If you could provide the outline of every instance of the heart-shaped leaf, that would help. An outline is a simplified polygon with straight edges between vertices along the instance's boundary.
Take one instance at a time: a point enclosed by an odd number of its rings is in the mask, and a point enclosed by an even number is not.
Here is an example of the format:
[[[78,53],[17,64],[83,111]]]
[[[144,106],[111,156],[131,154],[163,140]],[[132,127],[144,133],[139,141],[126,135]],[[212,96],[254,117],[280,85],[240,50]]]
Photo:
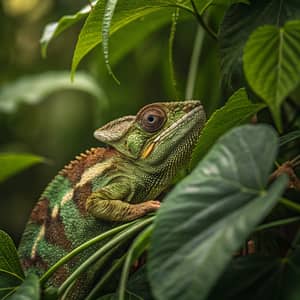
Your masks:
[[[271,110],[278,128],[281,129],[281,124],[280,107],[285,98],[295,89],[300,82],[300,20],[287,22],[282,28],[270,25],[258,28],[250,37],[246,44],[244,51],[244,72],[249,83],[252,88],[268,105]]]
[[[267,215],[277,202],[286,186],[288,180],[285,176],[277,179],[268,190],[266,187],[271,169],[274,162],[278,147],[278,138],[275,133],[270,127],[263,125],[246,125],[232,130],[222,137],[188,177],[176,186],[174,190],[168,195],[157,215],[150,249],[148,266],[149,277],[153,292],[157,299],[169,300],[173,299],[190,300],[204,300],[212,287],[231,259],[233,254],[242,244],[258,223]]]
[[[243,50],[248,39],[251,33],[259,27],[263,25],[270,25],[283,26],[287,21],[299,19],[300,17],[300,8],[298,0],[286,0],[282,1],[274,0],[251,0],[249,5],[241,4],[234,5],[227,11],[219,31],[220,52],[221,64],[221,69],[223,77],[223,82],[227,86],[231,86],[234,90],[246,85],[243,74],[243,67],[242,62]]]

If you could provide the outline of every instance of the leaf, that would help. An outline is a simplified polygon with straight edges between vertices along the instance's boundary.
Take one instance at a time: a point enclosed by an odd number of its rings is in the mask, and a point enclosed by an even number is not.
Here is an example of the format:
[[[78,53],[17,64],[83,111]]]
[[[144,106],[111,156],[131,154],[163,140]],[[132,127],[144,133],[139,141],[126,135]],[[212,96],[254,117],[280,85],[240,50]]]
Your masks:
[[[252,0],[249,5],[241,4],[233,5],[227,12],[225,16],[219,32],[221,67],[223,82],[227,86],[231,86],[234,90],[246,85],[243,75],[242,63],[243,49],[251,33],[257,28],[263,25],[272,25],[281,26],[290,20],[300,19],[300,6],[298,0],[286,0],[282,1],[274,0]]]
[[[70,89],[83,91],[88,93],[95,97],[102,105],[107,101],[101,89],[96,81],[89,75],[83,72],[79,72],[75,82],[71,82],[69,72],[63,71],[57,72],[48,72],[41,74],[24,77],[3,87],[0,91],[0,112],[10,113],[14,112],[21,103],[33,104],[37,104],[51,94],[60,90]]]
[[[280,137],[280,147],[284,146],[285,145],[298,139],[300,139],[300,130],[296,130],[291,132],[290,132]]]
[[[43,57],[46,57],[48,45],[49,45],[50,41],[59,35],[67,29],[81,20],[86,17],[90,12],[92,8],[92,6],[99,0],[96,0],[91,3],[91,5],[89,4],[82,8],[80,11],[73,15],[67,15],[62,17],[58,22],[54,22],[46,25],[43,32],[41,39],[40,39],[42,54]]]
[[[240,89],[232,95],[224,106],[213,113],[205,125],[202,131],[197,144],[193,152],[191,163],[191,168],[195,167],[195,166],[204,156],[219,137],[230,129],[236,126],[241,125],[249,121],[251,117],[265,106],[264,104],[254,104],[250,102],[246,93],[245,89]]]
[[[105,32],[107,40],[104,41],[104,50],[107,56],[106,62],[108,59],[108,50],[105,45],[108,45],[108,29],[110,36],[128,24],[145,16],[164,8],[178,7],[190,12],[192,12],[191,6],[189,0],[184,0],[179,2],[175,2],[171,0],[149,0],[133,1],[121,0],[117,1],[115,0],[108,3],[108,11],[105,11],[105,3],[102,1],[98,1],[89,15],[80,33],[74,52],[72,64],[72,76],[74,76],[77,67],[81,60],[95,47],[102,42],[103,36],[103,29]],[[114,10],[116,3],[118,3],[115,13]],[[104,29],[102,26],[105,21]],[[102,28],[102,31],[98,30]]]
[[[14,175],[35,164],[40,163],[44,161],[44,158],[35,155],[29,154],[0,153],[0,166],[1,164],[0,173],[0,182],[1,182]]]
[[[254,91],[268,104],[278,128],[282,130],[280,111],[281,104],[288,95],[296,88],[300,81],[300,21],[289,21],[281,28],[270,25],[258,28],[250,37],[246,44],[244,51],[244,71],[249,84]]]
[[[16,292],[6,299],[11,300],[39,300],[40,298],[40,294],[39,277],[34,274],[29,274],[25,279],[23,283],[16,289]]]
[[[200,300],[205,299],[218,278],[231,259],[233,254],[242,244],[255,227],[270,211],[278,201],[286,186],[287,182],[286,176],[279,177],[267,191],[266,188],[268,179],[278,148],[278,139],[275,133],[270,127],[263,125],[246,125],[232,130],[222,137],[218,141],[211,150],[190,175],[185,178],[166,198],[156,217],[149,254],[148,268],[150,284],[157,300],[163,299]]]
[[[8,234],[1,230],[0,231],[0,299],[11,293],[17,286],[21,284],[24,277],[24,274],[20,264],[19,258],[14,244],[12,240]]]
[[[19,257],[15,246],[13,241],[10,236],[6,233],[4,231],[0,230],[0,269],[4,270],[17,274],[20,278],[24,278],[24,274],[20,264]]]

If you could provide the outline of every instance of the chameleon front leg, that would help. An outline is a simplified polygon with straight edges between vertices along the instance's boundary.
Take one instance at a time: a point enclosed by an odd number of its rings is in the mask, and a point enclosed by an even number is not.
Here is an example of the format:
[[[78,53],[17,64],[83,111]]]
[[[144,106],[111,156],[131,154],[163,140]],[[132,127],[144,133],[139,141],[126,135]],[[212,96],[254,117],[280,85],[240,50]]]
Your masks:
[[[127,202],[117,199],[126,199],[126,196],[128,196],[130,191],[128,187],[121,184],[112,184],[98,191],[93,193],[87,198],[86,207],[87,211],[92,215],[97,218],[104,220],[111,221],[118,221],[122,222],[134,220],[147,214],[147,213],[156,211],[160,206],[160,201],[151,200],[136,204],[131,204]]]

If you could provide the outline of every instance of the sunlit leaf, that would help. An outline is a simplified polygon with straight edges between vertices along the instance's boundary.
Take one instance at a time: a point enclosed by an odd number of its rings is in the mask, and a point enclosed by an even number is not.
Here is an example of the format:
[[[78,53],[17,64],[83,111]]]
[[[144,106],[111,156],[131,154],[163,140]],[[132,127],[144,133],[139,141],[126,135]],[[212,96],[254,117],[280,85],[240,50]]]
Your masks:
[[[72,74],[74,75],[76,69],[79,63],[82,59],[85,56],[96,46],[101,43],[103,38],[101,29],[104,21],[106,21],[105,30],[106,33],[111,35],[128,24],[134,21],[161,9],[176,7],[178,7],[186,10],[192,12],[190,1],[186,0],[175,2],[171,0],[146,0],[136,1],[118,0],[115,12],[113,9],[109,10],[109,13],[105,13],[105,3],[99,0],[89,15],[80,33],[73,57],[72,66]],[[112,1],[113,4],[112,8],[113,8],[117,1]],[[103,43],[108,46],[108,40]],[[108,49],[106,49],[107,54],[108,56]]]
[[[44,160],[42,157],[30,154],[12,153],[0,153],[0,182],[5,180],[11,176],[12,176],[35,164],[43,162]]]
[[[83,72],[79,72],[74,82],[71,82],[69,72],[62,71],[58,72],[49,72],[41,74],[23,77],[14,82],[2,87],[0,90],[0,112],[10,113],[15,111],[20,103],[37,104],[51,94],[58,91],[67,89],[72,90],[78,90],[89,93],[93,96],[103,105],[106,101],[105,95],[93,77]]]
[[[252,88],[268,105],[272,113],[278,128],[282,127],[281,123],[280,108],[283,101],[297,86],[300,82],[300,21],[289,21],[281,28],[269,25],[258,28],[250,37],[244,49],[244,72],[249,83]]]
[[[193,153],[191,163],[191,168],[195,166],[204,156],[219,137],[230,129],[236,126],[241,125],[249,121],[251,117],[266,105],[260,103],[258,104],[251,103],[249,100],[245,89],[240,89],[232,95],[224,106],[214,112],[205,125],[201,133],[201,135]]]
[[[92,6],[99,0],[95,0],[90,4],[87,5],[78,12],[73,15],[68,15],[64,16],[57,22],[53,22],[49,24],[48,23],[44,29],[42,36],[40,40],[42,52],[42,54],[45,58],[47,50],[50,41],[59,35],[67,29],[87,16],[90,12],[92,8]]]
[[[179,299],[184,300],[201,300],[205,299],[218,278],[231,259],[233,254],[242,244],[254,228],[268,214],[278,201],[287,184],[287,177],[280,177],[267,189],[268,178],[277,153],[278,145],[278,139],[275,133],[270,127],[263,125],[246,125],[230,131],[219,140],[191,174],[178,184],[166,198],[156,217],[150,248],[148,265],[149,277],[153,292],[157,300]]]

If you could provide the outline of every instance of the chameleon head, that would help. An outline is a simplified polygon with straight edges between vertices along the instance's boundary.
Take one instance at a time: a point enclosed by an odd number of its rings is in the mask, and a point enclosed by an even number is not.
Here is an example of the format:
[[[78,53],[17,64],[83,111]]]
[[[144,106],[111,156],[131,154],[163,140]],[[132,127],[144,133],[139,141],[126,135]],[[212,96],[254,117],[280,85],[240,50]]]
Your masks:
[[[136,160],[142,161],[148,164],[155,165],[160,164],[169,158],[176,157],[181,160],[185,160],[190,154],[198,137],[200,132],[204,125],[205,119],[205,114],[203,107],[199,101],[184,101],[180,102],[163,102],[150,104],[145,106],[138,112],[136,116],[128,116],[115,120],[96,130],[94,134],[95,138],[110,145],[126,156]]]

